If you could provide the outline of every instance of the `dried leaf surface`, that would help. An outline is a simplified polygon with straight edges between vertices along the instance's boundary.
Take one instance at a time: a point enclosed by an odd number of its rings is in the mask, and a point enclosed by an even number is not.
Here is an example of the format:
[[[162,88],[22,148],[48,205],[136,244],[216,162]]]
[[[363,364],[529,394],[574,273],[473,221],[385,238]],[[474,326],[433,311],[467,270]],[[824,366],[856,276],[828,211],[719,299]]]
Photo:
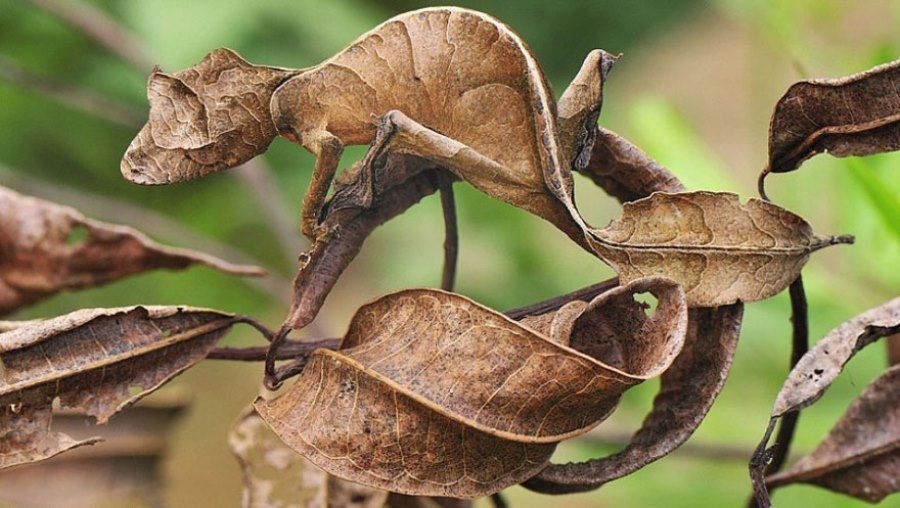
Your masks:
[[[610,195],[622,202],[629,202],[646,197],[655,192],[679,193],[686,190],[674,174],[651,158],[639,148],[624,138],[615,133],[598,126],[588,165],[579,171]]]
[[[776,105],[770,125],[768,172],[786,172],[796,169],[807,158],[824,151],[838,157],[870,155],[900,149],[900,59],[849,77],[803,81],[793,84]]]
[[[699,426],[724,384],[731,366],[740,333],[743,305],[739,304],[711,309],[699,308],[690,310],[688,333],[683,350],[667,371],[662,374],[660,390],[653,403],[653,408],[626,448],[610,456],[577,464],[551,465],[523,485],[538,492],[558,494],[593,490],[610,481],[623,477],[668,454],[685,442]]]
[[[879,502],[889,494],[900,491],[900,402],[900,366],[894,366],[868,386],[837,423],[816,450],[793,465],[790,469],[767,478],[766,482],[772,488],[798,482],[815,484],[833,491],[839,492],[874,503]]]
[[[229,444],[240,462],[244,477],[244,487],[242,497],[242,505],[249,508],[311,508],[342,507],[355,508],[379,508],[385,504],[389,493],[343,480],[326,473],[286,445],[265,423],[251,406],[243,413],[229,434]]]
[[[0,468],[44,459],[80,445],[91,444],[93,440],[77,441],[50,429],[53,402],[58,398],[60,407],[82,410],[102,424],[117,412],[157,389],[170,379],[204,358],[235,321],[236,317],[216,311],[183,307],[137,307],[115,309],[85,309],[0,334],[0,364],[3,368],[0,386],[0,430]]]
[[[389,295],[359,309],[338,352],[317,350],[289,392],[270,402],[257,400],[256,409],[280,437],[323,469],[353,481],[406,494],[473,498],[495,492],[532,476],[544,466],[558,441],[589,430],[607,416],[627,388],[664,371],[682,348],[688,314],[679,286],[661,279],[647,279],[599,295],[578,314],[561,310],[574,323],[559,327],[572,330],[568,340],[556,342],[462,296],[435,290],[409,290]],[[660,299],[656,312],[649,318],[633,295],[647,290]]]
[[[95,221],[85,217],[74,209],[16,193],[0,186],[0,294],[0,315],[6,314],[63,290],[78,289],[100,285],[131,275],[154,269],[182,269],[198,263],[230,273],[245,275],[263,275],[264,271],[258,267],[234,265],[203,253],[159,245],[132,228]]]
[[[85,439],[99,434],[104,441],[97,446],[86,446],[57,456],[51,459],[0,470],[0,506],[90,508],[117,506],[133,508],[151,508],[163,506],[165,496],[163,467],[173,427],[190,399],[183,391],[163,389],[140,401],[119,414],[107,424],[101,427],[86,425],[87,417],[79,412],[69,410],[54,412],[53,423],[55,429],[77,439]]]
[[[880,306],[867,311],[842,324],[831,331],[803,356],[788,376],[777,397],[772,412],[772,417],[779,417],[788,412],[799,410],[815,402],[827,389],[840,373],[855,353],[877,339],[900,331],[900,296]]]
[[[277,134],[269,112],[269,98],[278,85],[297,71],[249,64],[233,51],[219,48],[207,55],[200,63],[189,69],[169,75],[156,68],[148,80],[147,93],[150,106],[149,121],[132,142],[122,160],[121,169],[123,176],[133,182],[148,185],[165,184],[197,178],[241,164],[264,152]]]
[[[811,252],[833,244],[850,242],[852,238],[818,236],[802,218],[768,202],[752,199],[742,204],[735,194],[700,191],[673,194],[656,193],[647,198],[624,204],[622,216],[604,228],[593,230],[593,246],[598,255],[614,267],[623,283],[649,276],[663,276],[683,285],[690,307],[711,307],[765,299],[783,290],[796,278]]]

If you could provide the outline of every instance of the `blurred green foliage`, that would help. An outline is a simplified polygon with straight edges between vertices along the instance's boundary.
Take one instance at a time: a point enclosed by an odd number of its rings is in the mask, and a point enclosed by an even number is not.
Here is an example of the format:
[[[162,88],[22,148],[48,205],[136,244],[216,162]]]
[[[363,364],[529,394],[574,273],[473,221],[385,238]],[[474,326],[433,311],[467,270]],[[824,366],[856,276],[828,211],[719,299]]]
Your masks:
[[[629,137],[694,188],[735,191],[747,196],[755,194],[755,176],[765,163],[767,118],[780,93],[792,82],[805,77],[846,75],[900,56],[900,6],[897,1],[841,2],[837,0],[601,1],[459,1],[460,5],[489,12],[516,29],[531,46],[556,89],[561,91],[592,47],[627,53],[611,75],[601,123]],[[0,164],[45,184],[84,191],[84,199],[72,205],[111,221],[117,213],[98,205],[90,196],[103,195],[150,209],[237,248],[285,278],[292,274],[253,196],[230,174],[169,187],[143,188],[126,183],[119,175],[118,160],[136,131],[70,109],[37,93],[0,83]],[[891,154],[859,160],[816,156],[797,172],[768,179],[772,199],[805,216],[820,233],[856,233],[857,244],[816,254],[805,272],[814,339],[846,319],[897,294],[900,287],[900,180],[896,175],[900,154]],[[313,66],[385,18],[432,3],[411,0],[111,1],[94,2],[143,41],[164,70],[176,70],[193,64],[211,49],[227,45],[254,62],[295,67]],[[604,279],[613,273],[545,223],[457,184],[461,244],[458,290],[498,309],[521,305]],[[240,472],[228,452],[224,433],[237,411],[254,397],[262,366],[208,363],[178,379],[195,394],[195,407],[176,435],[168,469],[174,506],[237,506]],[[0,54],[36,73],[100,93],[145,111],[144,76],[54,17],[21,0],[0,0]],[[729,383],[693,442],[751,446],[758,439],[786,370],[789,347],[789,306],[785,294],[748,306],[742,340]],[[325,333],[340,333],[357,305],[389,289],[438,283],[443,230],[438,199],[431,197],[376,232],[331,297],[318,324]],[[517,488],[511,492],[513,506],[737,506],[750,490],[744,462],[701,460],[676,454],[593,493],[552,500]],[[275,325],[283,315],[286,303],[238,281],[201,268],[185,272],[147,274],[99,289],[62,295],[22,313],[21,317],[53,315],[81,307],[163,303],[203,305],[255,315]],[[825,397],[801,416],[795,450],[811,450],[859,391],[885,367],[883,345],[877,344],[860,354]],[[278,140],[264,157],[273,170],[283,200],[297,212],[314,158],[286,142]],[[797,486],[776,492],[778,506],[849,507],[863,504],[810,487]],[[633,429],[649,407],[657,384],[652,382],[630,392],[608,426]],[[577,181],[578,202],[586,215],[600,226],[618,213],[618,206],[581,177]],[[688,93],[698,100],[740,78],[747,86],[726,90],[726,102],[695,105],[669,93],[699,69],[711,77]],[[584,458],[611,451],[573,442],[561,447],[557,460]],[[719,120],[707,114],[732,103],[750,111],[746,118]],[[251,343],[253,334],[234,333],[230,343]],[[704,141],[710,131],[729,142],[721,146]],[[346,163],[364,153],[362,148],[347,151]],[[730,74],[737,64],[749,78]],[[666,72],[651,65],[662,58]]]

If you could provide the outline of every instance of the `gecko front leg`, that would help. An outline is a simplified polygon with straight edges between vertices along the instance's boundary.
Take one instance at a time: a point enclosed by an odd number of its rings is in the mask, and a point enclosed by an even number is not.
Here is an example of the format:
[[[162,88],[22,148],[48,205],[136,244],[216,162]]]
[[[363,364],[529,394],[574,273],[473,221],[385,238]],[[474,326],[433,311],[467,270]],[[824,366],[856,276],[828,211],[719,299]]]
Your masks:
[[[307,193],[303,201],[301,220],[301,233],[311,240],[315,239],[325,201],[339,163],[344,147],[340,139],[325,130],[306,133],[302,138],[302,145],[316,156],[316,162]]]

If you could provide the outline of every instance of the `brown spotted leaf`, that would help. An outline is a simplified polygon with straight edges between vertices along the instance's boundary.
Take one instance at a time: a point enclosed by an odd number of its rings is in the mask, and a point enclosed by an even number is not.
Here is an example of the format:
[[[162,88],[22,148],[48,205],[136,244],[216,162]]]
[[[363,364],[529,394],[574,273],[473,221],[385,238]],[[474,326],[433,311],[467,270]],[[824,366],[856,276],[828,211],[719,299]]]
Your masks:
[[[798,482],[813,484],[874,503],[880,502],[887,495],[900,491],[900,366],[894,366],[868,386],[853,403],[818,447],[787,470],[767,478],[766,482],[771,489]]]
[[[809,351],[800,360],[792,370],[777,396],[772,412],[772,417],[779,417],[790,411],[797,411],[814,403],[827,389],[837,377],[854,354],[877,339],[900,331],[900,296],[880,306],[867,311],[842,324],[828,333]]]
[[[741,204],[736,194],[698,191],[679,193],[656,193],[646,198],[624,204],[622,216],[604,228],[592,230],[592,246],[598,255],[614,267],[623,283],[649,276],[661,276],[677,282],[684,287],[689,307],[712,307],[764,299],[779,293],[795,279],[811,253],[826,246],[853,241],[850,237],[818,236],[801,217],[770,203],[755,198]]]
[[[837,157],[868,155],[900,149],[900,59],[849,77],[803,81],[793,84],[777,103],[771,121],[769,139],[769,164],[762,177],[769,172],[787,172],[798,168],[803,161],[816,154],[825,151]]]
[[[216,343],[239,318],[216,311],[183,307],[138,306],[115,309],[86,309],[25,326],[0,334],[0,412],[0,468],[45,459],[74,447],[92,443],[92,440],[78,441],[50,429],[54,401],[58,399],[60,407],[80,410],[102,424],[117,412],[157,389],[170,379],[204,358]]]
[[[771,506],[764,478],[764,472],[767,462],[766,448],[776,423],[785,414],[801,410],[817,401],[830,386],[856,352],[880,338],[900,332],[900,296],[880,306],[867,311],[842,324],[828,333],[811,349],[803,355],[791,371],[776,398],[767,428],[750,464],[750,474],[757,503],[764,507]]]
[[[338,352],[317,350],[289,392],[271,401],[257,400],[255,406],[263,418],[283,440],[326,471],[359,483],[406,494],[471,498],[486,495],[525,480],[543,468],[558,441],[585,432],[607,417],[626,389],[665,370],[682,348],[688,314],[680,287],[662,279],[647,279],[603,293],[577,313],[561,310],[573,323],[556,327],[571,330],[569,338],[556,341],[461,296],[436,290],[408,290],[383,297],[358,310]],[[632,295],[650,291],[660,302],[651,318]]]
[[[625,449],[610,456],[581,463],[549,466],[524,484],[527,488],[543,493],[558,494],[593,490],[610,481],[623,477],[668,454],[685,442],[699,426],[724,384],[731,366],[740,331],[743,305],[739,303],[727,307],[690,309],[688,333],[683,350],[667,371],[662,374],[660,390],[654,401],[652,410]]]
[[[7,314],[63,290],[80,289],[105,284],[127,276],[154,269],[182,269],[198,263],[230,273],[245,275],[261,275],[265,273],[261,268],[231,264],[204,253],[159,245],[141,233],[129,227],[104,223],[87,218],[74,209],[17,193],[0,186],[0,315]]]
[[[229,445],[239,461],[244,475],[244,487],[242,497],[242,506],[250,508],[382,508],[389,493],[343,480],[326,473],[290,448],[269,428],[251,406],[241,415],[229,434]]]
[[[147,185],[164,184],[197,178],[241,164],[264,152],[276,135],[269,111],[269,100],[276,87],[297,71],[271,67],[251,65],[230,49],[218,49],[207,55],[200,63],[189,69],[170,75],[156,69],[148,79],[147,92],[150,108],[149,121],[132,142],[122,160],[121,172],[129,181]]]

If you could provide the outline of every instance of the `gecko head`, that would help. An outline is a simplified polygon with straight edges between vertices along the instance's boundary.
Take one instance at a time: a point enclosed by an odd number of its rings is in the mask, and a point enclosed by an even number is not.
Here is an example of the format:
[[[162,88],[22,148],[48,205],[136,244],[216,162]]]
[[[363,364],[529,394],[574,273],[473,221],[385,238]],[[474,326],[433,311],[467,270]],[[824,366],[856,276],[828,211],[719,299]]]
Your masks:
[[[130,145],[122,160],[121,171],[125,178],[138,184],[164,184],[197,178],[242,164],[265,151],[276,135],[268,103],[275,89],[298,71],[250,64],[233,51],[225,48],[214,50],[192,67],[169,75],[155,68],[148,80],[147,93],[150,106],[149,119]]]

